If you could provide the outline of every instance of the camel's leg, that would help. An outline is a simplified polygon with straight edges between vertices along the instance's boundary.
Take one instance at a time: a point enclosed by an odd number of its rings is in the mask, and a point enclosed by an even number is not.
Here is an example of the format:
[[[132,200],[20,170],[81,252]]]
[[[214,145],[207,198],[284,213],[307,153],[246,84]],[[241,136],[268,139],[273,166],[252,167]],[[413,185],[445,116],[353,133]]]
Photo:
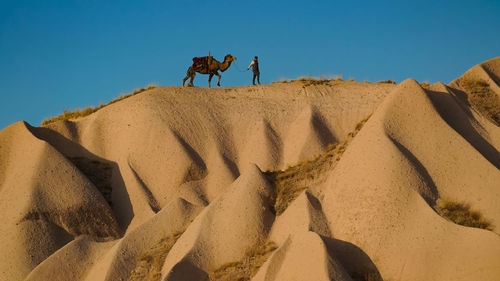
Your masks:
[[[210,89],[211,86],[211,82],[212,78],[214,75],[214,73],[210,73],[208,82],[209,86]]]
[[[221,76],[216,70],[215,75],[219,76],[218,77],[218,81],[217,85],[220,87]]]
[[[188,69],[187,74],[186,72],[186,76],[183,80],[183,86],[184,86],[187,79],[191,76],[192,67],[191,65]]]
[[[193,69],[191,72],[189,85],[193,87],[194,87],[193,81],[195,77],[196,73]]]

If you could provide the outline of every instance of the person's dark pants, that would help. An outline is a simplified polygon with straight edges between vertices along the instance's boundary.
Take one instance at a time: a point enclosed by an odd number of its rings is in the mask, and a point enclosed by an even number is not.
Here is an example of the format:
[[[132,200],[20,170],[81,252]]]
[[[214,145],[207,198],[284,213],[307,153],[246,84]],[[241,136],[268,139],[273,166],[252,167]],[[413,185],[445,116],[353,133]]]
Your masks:
[[[256,77],[259,85],[261,84],[260,81],[260,73],[258,72],[254,72],[253,75],[253,85],[255,85],[255,81]]]

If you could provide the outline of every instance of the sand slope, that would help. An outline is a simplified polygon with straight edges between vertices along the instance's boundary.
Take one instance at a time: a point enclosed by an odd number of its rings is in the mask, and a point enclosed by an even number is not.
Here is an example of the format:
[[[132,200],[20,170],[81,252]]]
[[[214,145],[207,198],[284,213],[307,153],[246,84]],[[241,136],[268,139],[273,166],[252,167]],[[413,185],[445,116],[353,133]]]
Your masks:
[[[300,81],[249,87],[223,88],[198,88],[166,87],[149,90],[106,107],[84,118],[57,122],[44,127],[34,127],[24,122],[15,123],[0,132],[0,248],[3,254],[0,264],[0,280],[377,280],[497,280],[500,275],[500,151],[500,128],[490,116],[469,102],[466,80],[482,81],[481,87],[500,97],[500,57],[474,67],[449,85],[437,83],[425,89],[411,78],[398,85],[337,81],[316,84]],[[462,226],[445,217],[441,207],[442,202],[465,203],[490,223],[488,229]],[[287,200],[283,213],[276,213],[277,203]],[[283,190],[276,189],[280,180],[284,181]]]

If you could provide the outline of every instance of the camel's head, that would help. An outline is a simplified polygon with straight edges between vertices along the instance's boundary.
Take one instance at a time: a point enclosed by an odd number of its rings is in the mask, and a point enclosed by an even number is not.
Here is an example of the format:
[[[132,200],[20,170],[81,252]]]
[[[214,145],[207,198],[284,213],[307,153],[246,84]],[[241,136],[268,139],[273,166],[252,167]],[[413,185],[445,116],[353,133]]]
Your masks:
[[[225,57],[224,61],[228,61],[231,62],[236,60],[238,59],[230,54],[227,54]]]

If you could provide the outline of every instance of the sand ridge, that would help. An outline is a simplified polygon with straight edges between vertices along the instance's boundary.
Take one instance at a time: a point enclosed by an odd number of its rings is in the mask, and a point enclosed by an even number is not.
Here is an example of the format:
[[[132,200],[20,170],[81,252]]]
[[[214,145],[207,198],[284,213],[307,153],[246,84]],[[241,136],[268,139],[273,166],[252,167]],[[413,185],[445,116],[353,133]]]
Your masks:
[[[495,280],[500,274],[500,209],[499,204],[500,128],[491,114],[469,97],[471,81],[499,97],[500,57],[474,67],[449,85],[438,83],[425,88],[410,78],[399,84],[332,81],[312,84],[299,81],[250,87],[214,88],[161,87],[146,91],[106,107],[84,118],[56,122],[43,127],[34,127],[24,122],[15,123],[0,132],[0,206],[3,222],[0,226],[0,244],[4,257],[0,262],[0,280],[204,280]],[[464,203],[489,221],[489,229],[461,226],[443,215],[440,202]],[[270,176],[285,170],[284,189],[298,181],[303,185],[289,200],[284,211],[277,213],[277,182],[283,177]],[[321,176],[309,168],[318,166]],[[333,161],[323,161],[326,152]]]

